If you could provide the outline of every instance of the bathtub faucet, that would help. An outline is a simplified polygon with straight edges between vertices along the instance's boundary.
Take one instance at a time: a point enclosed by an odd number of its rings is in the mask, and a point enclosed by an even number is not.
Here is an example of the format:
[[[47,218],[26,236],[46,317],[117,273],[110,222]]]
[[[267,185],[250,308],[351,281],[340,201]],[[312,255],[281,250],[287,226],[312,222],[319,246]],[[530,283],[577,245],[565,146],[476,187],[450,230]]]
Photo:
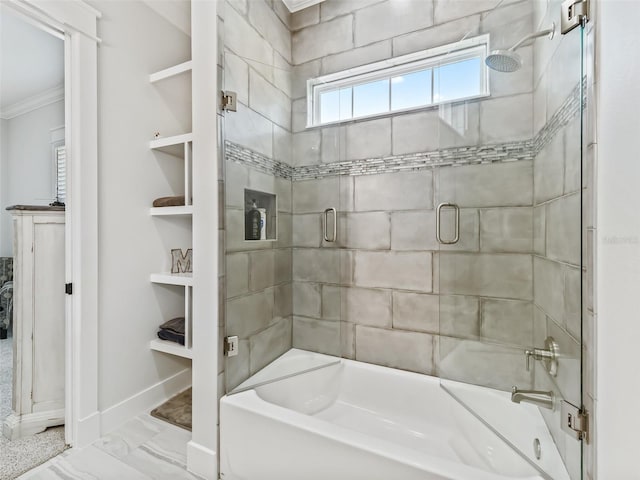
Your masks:
[[[554,393],[551,391],[529,390],[519,390],[517,386],[513,386],[511,398],[512,402],[519,403],[524,402],[533,404],[545,408],[553,410]]]

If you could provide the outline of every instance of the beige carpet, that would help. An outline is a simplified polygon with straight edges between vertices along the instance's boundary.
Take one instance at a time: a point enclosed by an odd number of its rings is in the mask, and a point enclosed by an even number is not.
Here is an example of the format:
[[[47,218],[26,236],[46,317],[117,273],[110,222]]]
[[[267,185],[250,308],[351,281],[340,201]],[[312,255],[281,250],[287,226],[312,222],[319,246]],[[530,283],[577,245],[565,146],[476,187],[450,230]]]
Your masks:
[[[62,453],[67,447],[64,438],[64,426],[47,429],[41,433],[22,439],[10,441],[0,435],[0,480],[12,480],[31,469]]]
[[[192,428],[192,389],[190,388],[173,397],[152,411],[151,415],[157,418],[190,431]]]

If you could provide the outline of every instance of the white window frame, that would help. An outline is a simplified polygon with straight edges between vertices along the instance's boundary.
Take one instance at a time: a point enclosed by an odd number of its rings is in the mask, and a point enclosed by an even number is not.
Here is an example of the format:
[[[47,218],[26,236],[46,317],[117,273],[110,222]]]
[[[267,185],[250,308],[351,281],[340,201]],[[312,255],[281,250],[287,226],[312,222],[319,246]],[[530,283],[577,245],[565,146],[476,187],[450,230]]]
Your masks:
[[[329,125],[370,118],[393,115],[416,110],[432,108],[440,105],[486,97],[490,95],[489,86],[489,71],[484,61],[490,50],[489,45],[489,35],[485,34],[453,43],[389,59],[310,79],[307,82],[307,128]],[[320,122],[320,116],[319,100],[322,93],[346,87],[353,87],[382,79],[395,77],[431,68],[442,66],[477,57],[481,57],[480,94],[472,96],[457,98],[404,109],[393,110],[328,122]],[[432,99],[434,85],[432,84]]]

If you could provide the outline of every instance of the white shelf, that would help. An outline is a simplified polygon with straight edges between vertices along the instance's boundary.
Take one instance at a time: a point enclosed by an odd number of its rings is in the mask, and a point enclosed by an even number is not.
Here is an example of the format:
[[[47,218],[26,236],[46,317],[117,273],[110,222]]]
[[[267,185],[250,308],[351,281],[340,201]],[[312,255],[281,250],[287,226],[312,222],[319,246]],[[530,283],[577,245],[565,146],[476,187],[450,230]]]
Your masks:
[[[185,134],[168,137],[160,138],[150,141],[149,146],[150,149],[158,150],[184,159],[185,153],[184,145],[187,143],[192,142],[192,133]]]
[[[192,278],[192,274],[190,273],[175,274],[169,273],[156,273],[150,275],[150,282],[155,283],[170,285],[187,286],[193,286]]]
[[[150,74],[149,79],[150,83],[154,83],[175,76],[192,70],[192,62],[191,60],[168,68],[152,74]]]
[[[192,359],[192,351],[191,349],[177,343],[165,340],[158,339],[150,340],[150,349],[182,357]]]
[[[154,207],[150,208],[150,215],[155,216],[191,216],[193,212],[193,205],[187,205],[185,206],[178,206],[158,207]]]

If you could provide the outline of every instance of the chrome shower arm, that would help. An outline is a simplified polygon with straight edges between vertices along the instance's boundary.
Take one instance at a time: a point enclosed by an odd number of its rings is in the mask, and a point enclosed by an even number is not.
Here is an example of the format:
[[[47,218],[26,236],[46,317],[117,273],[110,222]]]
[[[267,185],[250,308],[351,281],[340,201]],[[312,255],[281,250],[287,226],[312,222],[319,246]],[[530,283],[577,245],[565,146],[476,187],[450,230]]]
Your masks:
[[[527,42],[536,38],[542,37],[548,35],[551,40],[554,36],[555,30],[555,23],[551,24],[551,28],[530,34],[524,37],[519,41],[515,45],[508,50],[515,51]]]

